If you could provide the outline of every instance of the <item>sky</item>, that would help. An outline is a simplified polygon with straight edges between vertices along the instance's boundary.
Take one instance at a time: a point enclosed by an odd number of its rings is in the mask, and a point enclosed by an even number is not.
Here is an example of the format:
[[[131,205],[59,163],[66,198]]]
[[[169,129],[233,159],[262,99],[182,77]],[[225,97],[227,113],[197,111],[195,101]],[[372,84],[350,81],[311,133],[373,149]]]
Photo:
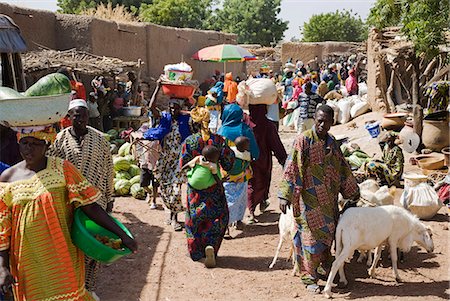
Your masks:
[[[347,0],[343,1],[333,0],[282,0],[280,17],[284,20],[289,22],[289,28],[285,33],[284,40],[288,41],[293,37],[300,38],[300,32],[299,27],[309,20],[312,15],[317,14],[331,12],[344,9],[351,10],[359,15],[362,19],[366,19],[369,13],[370,9],[377,0]],[[5,2],[19,6],[56,11],[57,7],[57,0],[0,0],[0,2]]]

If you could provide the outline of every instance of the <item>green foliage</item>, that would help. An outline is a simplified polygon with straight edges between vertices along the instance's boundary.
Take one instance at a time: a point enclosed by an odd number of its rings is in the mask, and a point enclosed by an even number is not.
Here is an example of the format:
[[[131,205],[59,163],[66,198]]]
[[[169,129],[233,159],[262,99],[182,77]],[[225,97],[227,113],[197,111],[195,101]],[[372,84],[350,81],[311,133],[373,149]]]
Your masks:
[[[139,7],[142,3],[152,3],[152,0],[56,0],[59,7],[58,11],[59,13],[78,14],[85,10],[95,8],[100,4],[106,4],[111,3],[113,7],[120,5],[124,6],[131,10],[132,12],[135,7]]]
[[[402,11],[400,3],[398,0],[378,0],[371,9],[369,15],[367,19],[367,24],[381,29],[382,28],[393,26],[399,26],[401,23],[401,15]]]
[[[312,16],[309,21],[304,23],[302,32],[303,36],[303,41],[308,42],[337,41],[341,41],[358,42],[367,39],[367,28],[359,16],[351,11],[346,10],[342,11],[337,11],[333,13],[324,13]]]
[[[277,42],[283,38],[284,31],[287,29],[288,22],[282,21],[279,17],[281,0],[224,0],[222,9],[217,9],[214,14],[209,20],[209,28],[226,32],[238,34],[238,43],[252,43],[261,44],[268,47],[273,42]]]
[[[417,53],[424,53],[429,57],[435,56],[438,52],[437,46],[445,43],[445,32],[449,27],[449,22],[450,6],[449,1],[425,0],[378,0],[370,12],[368,20],[368,24],[380,29],[390,26],[402,26],[403,33],[414,43]]]
[[[209,19],[211,15],[213,0],[155,0],[150,4],[142,4],[139,9],[139,17],[141,21],[153,23],[166,26],[195,28],[198,29],[203,29],[205,26],[205,21]]]

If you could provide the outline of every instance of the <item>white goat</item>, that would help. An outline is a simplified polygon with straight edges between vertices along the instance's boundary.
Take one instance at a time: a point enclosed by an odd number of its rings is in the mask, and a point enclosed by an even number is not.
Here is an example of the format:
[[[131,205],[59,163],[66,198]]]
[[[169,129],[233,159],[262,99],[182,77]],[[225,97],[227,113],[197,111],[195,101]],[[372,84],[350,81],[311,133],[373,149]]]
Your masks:
[[[351,257],[356,249],[363,250],[370,250],[376,248],[375,258],[369,270],[369,276],[375,277],[375,268],[380,257],[381,253],[381,246],[387,242],[389,245],[394,277],[397,281],[401,281],[397,269],[397,246],[400,250],[408,252],[414,242],[425,248],[428,252],[432,252],[434,247],[429,228],[420,222],[419,219],[403,208],[392,205],[377,207],[351,208],[345,211],[339,221],[336,231],[336,256],[334,261],[325,287],[323,291],[326,297],[331,298],[332,294],[331,289],[332,284],[338,270],[340,278],[339,281],[345,285],[348,283],[344,273],[344,264],[346,259]]]
[[[290,244],[290,251],[288,259],[292,257],[292,261],[294,266],[292,273],[293,277],[299,269],[296,255],[294,251],[295,248],[293,242],[293,237],[295,236],[297,229],[296,222],[294,218],[293,213],[292,206],[287,206],[285,214],[281,213],[278,224],[279,230],[279,242],[276,251],[275,255],[272,262],[269,266],[270,269],[272,269],[276,262],[283,243],[285,240]]]

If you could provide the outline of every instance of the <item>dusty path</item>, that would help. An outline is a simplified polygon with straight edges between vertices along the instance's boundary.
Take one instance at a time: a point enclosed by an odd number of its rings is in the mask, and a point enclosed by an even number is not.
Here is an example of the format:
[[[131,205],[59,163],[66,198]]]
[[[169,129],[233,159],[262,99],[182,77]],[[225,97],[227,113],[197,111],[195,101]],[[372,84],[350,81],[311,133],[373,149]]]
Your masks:
[[[173,232],[170,226],[164,226],[165,213],[160,206],[158,210],[150,210],[146,203],[132,198],[117,198],[114,214],[130,228],[139,242],[139,252],[101,269],[97,293],[103,301],[141,300],[145,301],[162,300],[166,301],[179,300],[326,300],[322,295],[312,296],[306,292],[299,277],[291,277],[292,264],[284,260],[288,255],[288,245],[284,246],[278,262],[272,270],[268,268],[278,242],[278,232],[277,221],[279,217],[276,195],[278,180],[281,175],[281,167],[275,163],[269,211],[259,216],[259,223],[247,226],[243,231],[235,231],[231,234],[236,238],[224,241],[219,253],[218,267],[214,269],[207,269],[200,263],[192,262],[187,254],[184,232]],[[384,267],[377,267],[377,279],[368,278],[365,266],[354,261],[346,266],[346,272],[349,283],[348,289],[334,290],[336,299],[383,300],[448,300],[450,291],[449,286],[449,247],[448,212],[444,207],[433,221],[425,222],[434,229],[435,253],[429,254],[415,246],[407,256],[405,262],[399,264],[400,275],[405,282],[400,284],[395,283],[391,273],[390,261],[383,261]],[[336,135],[343,133],[352,137],[352,141],[359,143],[364,150],[377,152],[367,135],[360,127],[352,130],[344,125],[332,128]],[[294,137],[294,133],[283,133],[281,138],[289,149]],[[374,117],[368,114],[361,119]],[[180,219],[184,221],[184,216],[180,215]]]

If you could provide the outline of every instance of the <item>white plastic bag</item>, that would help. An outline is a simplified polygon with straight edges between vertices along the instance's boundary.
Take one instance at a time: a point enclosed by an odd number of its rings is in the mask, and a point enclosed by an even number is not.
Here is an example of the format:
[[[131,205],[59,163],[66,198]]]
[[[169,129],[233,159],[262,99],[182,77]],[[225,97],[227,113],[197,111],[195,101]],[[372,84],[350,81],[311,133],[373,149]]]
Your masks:
[[[421,219],[428,219],[433,217],[439,210],[443,205],[439,199],[437,194],[431,186],[426,183],[420,183],[415,186],[409,187],[405,186],[405,190],[404,190],[400,199],[400,202],[403,207],[409,210],[414,214]]]

